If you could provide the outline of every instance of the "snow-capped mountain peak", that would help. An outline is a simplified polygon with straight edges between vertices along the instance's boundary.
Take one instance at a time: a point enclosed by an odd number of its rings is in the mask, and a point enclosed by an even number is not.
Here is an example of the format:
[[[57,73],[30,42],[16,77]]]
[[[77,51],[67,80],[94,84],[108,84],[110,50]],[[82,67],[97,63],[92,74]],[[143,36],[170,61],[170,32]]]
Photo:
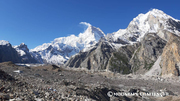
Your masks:
[[[107,39],[115,41],[114,42],[118,40],[122,40],[127,43],[132,43],[138,41],[139,41],[143,38],[146,33],[155,33],[159,32],[160,29],[168,30],[174,33],[174,32],[178,32],[178,29],[174,29],[173,28],[175,24],[173,23],[177,23],[179,20],[177,20],[163,12],[163,11],[157,9],[153,9],[151,10],[145,14],[140,14],[131,21],[126,29],[121,29],[116,32],[113,33],[108,35],[107,38]],[[168,21],[171,19],[173,21]],[[177,28],[177,26],[175,27]]]
[[[154,17],[158,17],[162,19],[169,19],[170,18],[176,21],[180,21],[176,19],[165,13],[161,10],[157,9],[153,9],[147,13],[150,15],[153,15]]]
[[[26,44],[24,43],[19,44],[21,45],[13,46],[14,50],[15,48],[16,50],[19,54],[21,56],[27,55],[25,54],[30,52],[29,51],[29,50]]]
[[[166,14],[162,11],[157,9],[153,9],[151,10],[145,14],[140,14],[131,21],[126,29],[119,29],[118,31],[111,34],[105,35],[101,29],[93,26],[89,23],[85,22],[80,22],[80,24],[86,25],[87,29],[83,32],[78,35],[79,36],[71,35],[66,37],[62,37],[54,39],[51,43],[46,43],[35,48],[30,51],[34,57],[38,58],[39,59],[43,62],[44,61],[46,61],[46,63],[57,64],[62,64],[67,61],[70,57],[80,52],[80,51],[84,52],[89,50],[93,48],[98,41],[103,37],[104,38],[108,41],[115,44],[113,46],[117,47],[128,44],[133,44],[133,43],[141,41],[141,40],[146,34],[151,33],[157,33],[160,37],[165,38],[165,36],[162,31],[167,30],[175,33],[180,31],[179,21]]]
[[[10,45],[10,43],[9,42],[4,40],[0,40],[0,45]]]
[[[47,47],[51,44],[49,43],[45,43],[43,44],[38,46],[33,49],[29,50],[32,51],[41,51],[47,48],[49,48]]]
[[[135,18],[131,21],[128,27],[129,29],[127,30],[132,30],[132,26],[133,27],[136,29],[134,30],[135,32],[139,31],[143,31],[145,33],[149,31],[149,29],[152,29],[150,28],[156,26],[157,28],[157,25],[153,25],[159,22],[157,21],[160,20],[165,20],[171,17],[169,16],[162,11],[157,9],[152,9],[152,10],[146,13],[147,14],[142,14],[142,13],[140,14]]]
[[[62,64],[66,61],[73,55],[80,52],[81,50],[85,51],[98,42],[100,38],[105,36],[105,35],[101,29],[95,27],[90,24],[85,22],[81,22],[80,24],[83,24],[87,26],[87,28],[84,32],[79,34],[78,36],[72,35],[66,37],[62,37],[54,39],[51,43],[46,43],[42,45],[30,50],[33,55],[33,56],[37,57],[41,56],[41,57],[44,61],[45,59],[47,63],[56,64]]]
[[[95,38],[97,36],[101,36],[101,37],[105,36],[104,32],[101,30],[99,29],[101,28],[97,28],[91,25],[84,31],[86,32],[82,33],[87,36],[91,35],[95,35]]]
[[[104,37],[105,35],[103,31],[99,28],[92,26],[90,23],[82,22],[79,24],[83,24],[87,26],[88,27],[84,32],[79,34],[79,37],[95,37],[97,39],[101,38],[99,37]]]
[[[29,51],[29,50],[26,44],[24,43],[22,43],[17,47],[25,51]]]
[[[100,31],[100,29],[93,26],[89,26],[85,31],[84,33],[80,33],[78,37],[79,37],[80,40],[79,41],[84,44],[86,48],[87,48],[97,43],[101,37],[104,37],[105,35],[101,29]]]

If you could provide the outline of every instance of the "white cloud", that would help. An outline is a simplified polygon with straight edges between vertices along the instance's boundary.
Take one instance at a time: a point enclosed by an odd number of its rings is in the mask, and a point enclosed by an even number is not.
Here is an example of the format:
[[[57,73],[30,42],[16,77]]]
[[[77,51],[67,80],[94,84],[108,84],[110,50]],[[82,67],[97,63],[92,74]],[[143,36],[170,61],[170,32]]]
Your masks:
[[[82,24],[87,26],[87,27],[91,26],[91,24],[86,22],[81,22],[78,24]]]

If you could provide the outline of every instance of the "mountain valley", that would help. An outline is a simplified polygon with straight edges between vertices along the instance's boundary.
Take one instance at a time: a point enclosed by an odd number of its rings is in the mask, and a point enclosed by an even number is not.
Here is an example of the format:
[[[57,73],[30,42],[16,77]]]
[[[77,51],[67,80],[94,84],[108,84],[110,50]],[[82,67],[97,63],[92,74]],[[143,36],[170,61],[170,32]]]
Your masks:
[[[60,99],[65,100],[80,101],[84,100],[89,101],[117,101],[115,100],[125,101],[176,101],[180,100],[180,78],[179,80],[180,72],[180,21],[168,15],[162,11],[157,9],[153,9],[145,14],[140,14],[130,22],[126,29],[120,29],[117,31],[112,33],[106,34],[99,28],[93,26],[82,21],[80,24],[86,23],[87,29],[82,33],[77,36],[73,35],[57,38],[50,42],[40,45],[33,49],[28,49],[28,46],[24,43],[19,44],[21,45],[15,46],[11,45],[8,41],[0,40],[0,75],[2,75],[0,78],[0,100],[8,100],[12,101],[17,100],[44,101],[48,100],[57,101]],[[137,95],[127,95],[125,96],[117,94],[135,94]]]

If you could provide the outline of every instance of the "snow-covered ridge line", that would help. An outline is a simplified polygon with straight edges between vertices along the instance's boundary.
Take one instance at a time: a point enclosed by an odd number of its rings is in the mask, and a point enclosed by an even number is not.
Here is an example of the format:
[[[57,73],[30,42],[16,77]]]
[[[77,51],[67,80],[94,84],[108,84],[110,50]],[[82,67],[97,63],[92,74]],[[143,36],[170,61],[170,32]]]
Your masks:
[[[148,12],[145,14],[140,14],[131,21],[126,29],[120,29],[116,32],[111,33],[113,34],[109,34],[105,37],[108,39],[112,41],[117,42],[119,39],[125,41],[127,43],[138,42],[143,38],[146,33],[157,33],[159,30],[164,28],[164,30],[167,30],[172,29],[168,25],[167,23],[169,19],[171,19],[177,22],[180,20],[175,19],[172,17],[166,14],[162,11],[157,9],[152,9],[152,10]],[[170,30],[172,32],[176,34],[179,34],[177,33],[178,31],[176,30]]]
[[[114,43],[114,47],[118,47],[122,46],[126,44],[132,44],[138,42],[143,38],[146,33],[156,33],[160,30],[169,30],[169,26],[166,23],[170,18],[176,21],[179,21],[166,14],[162,11],[157,9],[152,9],[152,10],[148,12],[145,14],[140,14],[135,18],[131,21],[126,29],[119,29],[118,31],[111,34],[105,35],[102,30],[99,29],[101,28],[97,28],[88,23],[84,22],[79,23],[81,24],[85,24],[88,28],[84,32],[79,34],[78,36],[72,35],[66,37],[62,37],[54,39],[51,43],[46,43],[42,45],[30,50],[36,58],[40,56],[48,63],[62,64],[66,61],[72,56],[80,52],[81,51],[86,51],[90,50],[103,36],[108,42]],[[178,32],[175,29],[174,32]]]
[[[30,51],[34,57],[41,57],[43,61],[44,59],[46,63],[55,64],[62,64],[69,59],[69,58],[77,53],[79,53],[81,50],[86,51],[98,42],[100,39],[101,38],[105,36],[104,32],[98,28],[97,28],[93,26],[88,23],[81,23],[87,25],[88,27],[84,32],[79,34],[78,36],[72,35],[66,37],[62,37],[54,39],[51,43],[46,43],[42,45],[30,50]]]
[[[140,14],[131,21],[126,29],[120,29],[116,32],[114,32],[110,34],[105,35],[103,31],[99,28],[97,28],[86,22],[80,22],[80,24],[83,24],[87,26],[87,28],[83,33],[79,33],[79,35],[75,36],[76,35],[72,35],[65,37],[55,38],[52,42],[41,44],[43,45],[38,46],[35,48],[30,50],[23,46],[27,46],[23,43],[19,46],[14,46],[14,47],[19,54],[21,56],[25,59],[27,58],[26,56],[29,51],[29,57],[33,57],[41,63],[58,64],[63,64],[72,56],[73,56],[81,51],[82,52],[88,51],[89,50],[93,48],[99,41],[102,38],[111,43],[115,49],[117,49],[122,46],[129,44],[132,44],[141,41],[142,38],[148,33],[158,33],[159,36],[164,37],[163,32],[159,34],[159,31],[166,30],[175,34],[180,35],[180,33],[177,29],[173,28],[173,24],[168,23],[169,19],[175,20],[171,22],[174,23],[174,21],[178,22],[179,20],[175,19],[172,17],[166,14],[162,11],[157,9],[152,9],[152,10],[148,12],[145,14]],[[1,45],[10,45],[8,41],[2,40],[1,39],[0,44]]]
[[[9,42],[4,40],[0,40],[0,45],[9,45]]]

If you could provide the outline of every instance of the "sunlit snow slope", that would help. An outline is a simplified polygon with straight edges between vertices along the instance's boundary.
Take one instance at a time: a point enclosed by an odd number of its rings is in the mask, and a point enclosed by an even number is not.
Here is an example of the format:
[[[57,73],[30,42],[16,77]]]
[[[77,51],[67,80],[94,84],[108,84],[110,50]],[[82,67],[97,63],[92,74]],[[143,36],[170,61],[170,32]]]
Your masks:
[[[176,33],[178,35],[180,35],[178,29],[173,29],[173,26],[169,26],[171,25],[167,22],[171,22],[169,20],[175,21],[177,22],[179,21],[166,14],[162,11],[157,9],[153,9],[145,14],[140,14],[130,22],[130,23],[126,29],[119,29],[118,31],[111,34],[109,34],[105,37],[110,41],[112,41],[117,42],[119,39],[127,43],[131,43],[139,41],[143,38],[145,34],[150,33],[159,33],[160,30],[167,30],[171,32]],[[160,36],[162,36],[161,34]]]
[[[180,32],[180,26],[178,26],[180,22],[179,20],[177,20],[166,14],[162,11],[157,9],[153,9],[145,14],[140,14],[135,18],[131,21],[126,29],[120,29],[116,32],[109,34],[105,35],[100,29],[93,26],[88,23],[84,22],[79,23],[84,24],[89,27],[83,32],[78,35],[79,36],[71,35],[67,37],[62,37],[54,39],[55,40],[50,43],[45,43],[42,45],[30,50],[31,54],[39,61],[42,63],[59,64],[64,64],[69,58],[77,53],[86,51],[90,50],[96,43],[98,43],[99,39],[103,37],[106,41],[111,43],[114,47],[118,49],[120,47],[127,44],[132,44],[141,41],[141,40],[146,34],[151,33],[155,33],[160,37],[165,40],[167,40],[168,36],[167,38],[165,34],[166,32],[164,31],[168,31],[177,34],[175,35],[180,35],[179,30]]]
[[[93,26],[89,24],[88,23],[88,28],[84,31],[86,32],[81,33],[77,36],[73,35],[71,35],[67,37],[62,37],[54,39],[55,40],[50,43],[44,43],[43,45],[39,46],[34,49],[30,50],[33,55],[34,56],[38,59],[41,60],[41,63],[59,64],[62,64],[68,60],[71,56],[77,54],[75,53],[79,53],[82,49],[82,51],[87,51],[89,49],[98,42],[100,38],[105,36],[105,35],[100,29]],[[85,23],[86,22],[81,22],[81,24]]]

